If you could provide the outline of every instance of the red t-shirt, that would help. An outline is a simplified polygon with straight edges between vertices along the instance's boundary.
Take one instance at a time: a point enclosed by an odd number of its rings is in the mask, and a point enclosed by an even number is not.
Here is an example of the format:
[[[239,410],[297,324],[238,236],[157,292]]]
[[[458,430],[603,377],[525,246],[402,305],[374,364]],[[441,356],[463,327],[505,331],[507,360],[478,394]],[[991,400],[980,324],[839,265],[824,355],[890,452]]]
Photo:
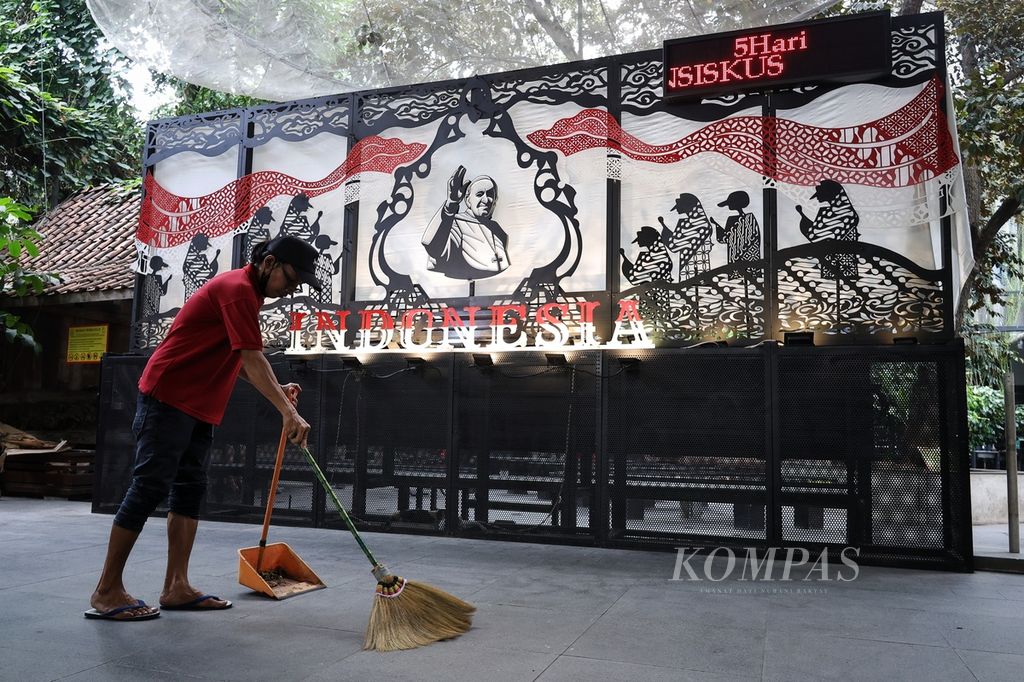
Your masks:
[[[167,335],[150,358],[139,382],[139,390],[204,422],[219,426],[241,367],[241,350],[263,350],[258,314],[263,302],[256,289],[256,272],[252,264],[218,275],[201,287],[184,305],[178,313]]]

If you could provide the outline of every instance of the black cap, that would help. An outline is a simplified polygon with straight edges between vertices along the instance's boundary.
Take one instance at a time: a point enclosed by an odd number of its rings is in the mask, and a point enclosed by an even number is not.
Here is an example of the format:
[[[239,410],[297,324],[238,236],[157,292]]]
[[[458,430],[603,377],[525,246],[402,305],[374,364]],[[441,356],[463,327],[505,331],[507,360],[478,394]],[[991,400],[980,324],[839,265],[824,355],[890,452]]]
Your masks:
[[[750,201],[749,195],[744,191],[732,191],[725,200],[716,205],[720,207],[727,207],[732,210],[737,210],[745,208],[749,205]]]
[[[642,226],[632,243],[638,243],[641,239],[645,238],[653,243],[662,239],[660,234],[653,226]]]
[[[315,273],[318,253],[313,246],[299,238],[291,235],[282,235],[271,240],[267,246],[266,255],[273,255],[279,261],[291,265],[301,281],[318,291],[321,291],[321,284]]]
[[[843,189],[841,184],[833,180],[825,179],[820,181],[811,197],[821,202],[828,202],[838,196]]]

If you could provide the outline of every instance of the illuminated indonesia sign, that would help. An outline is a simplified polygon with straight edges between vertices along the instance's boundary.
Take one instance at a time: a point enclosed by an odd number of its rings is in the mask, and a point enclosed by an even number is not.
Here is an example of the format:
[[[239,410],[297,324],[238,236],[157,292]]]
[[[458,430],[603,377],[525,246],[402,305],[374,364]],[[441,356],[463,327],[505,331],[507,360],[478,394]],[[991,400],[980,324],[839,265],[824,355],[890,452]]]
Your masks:
[[[600,302],[580,301],[573,305],[553,302],[542,305],[530,316],[525,305],[495,305],[488,309],[475,306],[460,308],[444,306],[439,309],[415,308],[406,311],[397,319],[385,309],[365,309],[358,312],[358,328],[353,338],[349,334],[349,310],[290,313],[290,342],[286,354],[435,351],[509,351],[537,349],[654,348],[645,329],[637,300],[623,299],[618,302],[619,310],[610,339],[605,344],[596,336],[595,311]],[[525,329],[528,324],[536,330],[536,334],[526,334]]]
[[[669,101],[756,90],[766,90],[801,84],[863,80],[889,73],[891,66],[890,16],[887,11],[775,26],[665,41],[664,46],[664,98]]]

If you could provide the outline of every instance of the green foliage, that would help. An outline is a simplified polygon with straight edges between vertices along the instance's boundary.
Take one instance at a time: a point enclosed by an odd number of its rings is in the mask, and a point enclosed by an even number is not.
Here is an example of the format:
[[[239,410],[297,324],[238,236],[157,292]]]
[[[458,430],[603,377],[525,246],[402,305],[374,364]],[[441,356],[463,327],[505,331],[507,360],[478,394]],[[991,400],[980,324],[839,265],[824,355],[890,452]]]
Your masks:
[[[1013,82],[1007,65],[992,63],[981,66],[976,75],[962,84],[962,96],[956,99],[957,114],[960,127],[961,148],[965,155],[985,170],[985,179],[982,196],[984,213],[979,217],[987,217],[1005,196],[1011,195],[1024,204],[1024,156],[1021,152],[1024,147],[1024,87],[1020,73]]]
[[[965,324],[963,331],[965,342],[967,366],[967,380],[970,385],[983,386],[1001,389],[1003,378],[1010,369],[1011,359],[1022,360],[1015,342],[1016,334],[998,331],[993,325],[970,321]]]
[[[142,144],[141,130],[127,99],[130,89],[119,75],[127,63],[114,49],[103,47],[102,35],[82,0],[0,0],[0,195],[9,196],[24,205],[46,207],[83,188],[138,175],[138,154]]]
[[[159,108],[153,112],[153,118],[170,118],[251,106],[262,104],[263,100],[241,95],[235,95],[220,92],[186,82],[151,70],[151,75],[155,88],[162,89],[169,88],[175,93],[175,101]]]
[[[955,107],[968,192],[968,205],[976,267],[974,286],[965,299],[966,312],[974,312],[1006,303],[1003,287],[1007,280],[1021,279],[1024,268],[1012,235],[998,230],[1015,219],[1024,204],[1024,45],[1020,38],[1024,31],[1024,5],[1018,0],[941,0],[936,4],[945,12],[949,30],[948,48]],[[998,274],[1004,281],[995,281]]]
[[[1020,251],[1021,243],[1014,231],[1003,230],[996,235],[975,262],[976,278],[967,306],[967,311],[971,313],[985,312],[990,317],[996,317],[998,308],[1017,304],[1007,299],[1007,284],[1024,280],[1024,260]],[[960,332],[965,336],[971,333],[970,325],[966,321]]]
[[[23,260],[38,257],[41,235],[31,227],[32,214],[29,208],[7,197],[0,197],[0,294],[18,297],[41,293],[45,287],[58,281],[54,274],[29,271],[22,266]],[[18,316],[0,309],[0,329],[5,343],[20,343],[31,347],[38,353],[41,349],[28,325]]]
[[[32,226],[33,215],[78,191],[97,184],[112,183],[138,175],[138,151],[142,145],[141,129],[127,100],[130,89],[118,74],[124,70],[125,60],[105,43],[83,0],[0,0],[0,293],[8,299],[40,294],[47,286],[59,281],[54,274],[29,270],[23,265],[38,256],[42,237]],[[24,344],[39,352],[40,346],[28,324],[16,314],[0,310],[0,328],[4,343]]]
[[[1005,403],[1003,391],[986,386],[969,386],[967,388],[968,422],[970,437],[970,446],[972,450],[993,446],[997,449],[1005,449]],[[1017,405],[1015,410],[1016,420],[1016,429],[1018,436],[1024,435],[1024,405]]]

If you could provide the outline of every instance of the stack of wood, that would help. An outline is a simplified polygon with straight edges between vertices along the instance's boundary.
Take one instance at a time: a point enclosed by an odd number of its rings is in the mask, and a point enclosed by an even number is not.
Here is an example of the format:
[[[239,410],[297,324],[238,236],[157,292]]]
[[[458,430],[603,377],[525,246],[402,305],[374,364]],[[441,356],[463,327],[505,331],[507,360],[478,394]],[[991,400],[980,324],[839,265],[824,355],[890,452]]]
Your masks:
[[[71,499],[89,499],[92,490],[94,451],[74,450],[65,439],[58,442],[44,440],[0,422],[0,486],[5,494],[38,497],[46,496],[65,497]]]

